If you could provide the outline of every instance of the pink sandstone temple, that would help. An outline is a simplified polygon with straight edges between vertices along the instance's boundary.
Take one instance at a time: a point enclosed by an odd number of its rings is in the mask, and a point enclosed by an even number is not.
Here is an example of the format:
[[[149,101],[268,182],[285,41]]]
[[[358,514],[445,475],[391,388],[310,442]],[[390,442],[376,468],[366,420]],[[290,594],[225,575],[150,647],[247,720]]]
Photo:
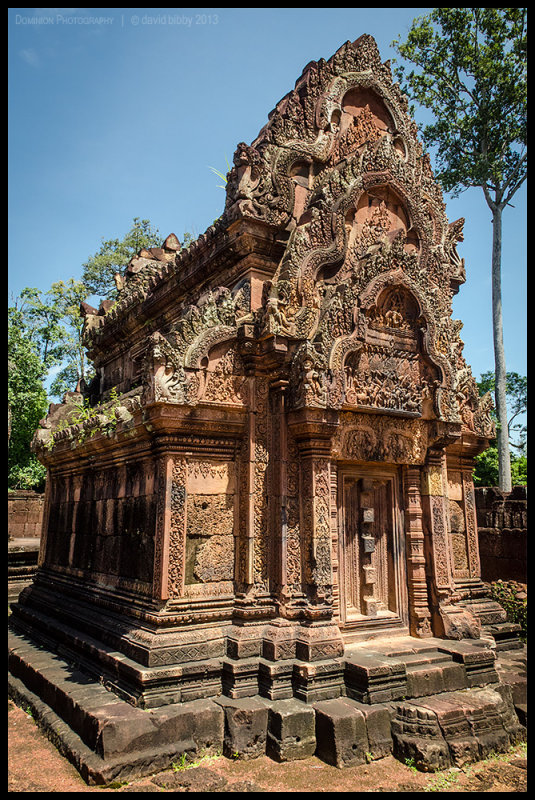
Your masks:
[[[75,666],[130,715],[145,710],[156,726],[162,714],[209,702],[225,717],[240,702],[275,716],[278,702],[316,715],[315,747],[321,752],[320,710],[334,703],[367,720],[374,709],[388,709],[393,752],[433,761],[411,727],[410,702],[429,727],[429,741],[443,748],[443,763],[459,763],[453,734],[430,699],[448,698],[467,728],[465,751],[482,758],[483,737],[473,720],[493,717],[510,743],[521,729],[495,668],[496,653],[518,646],[518,626],[511,625],[481,580],[472,474],[474,460],[494,435],[489,396],[481,398],[464,356],[460,322],[452,318],[452,299],[465,280],[465,267],[455,248],[462,239],[463,220],[451,222],[404,97],[369,35],[343,45],[329,60],[311,61],[251,145],[239,143],[228,175],[224,214],[186,249],[172,233],[158,249],[142,250],[116,279],[117,300],[85,309],[85,345],[97,377],[52,408],[35,437],[34,448],[49,472],[38,575],[13,608],[14,649],[13,674],[21,681],[38,671],[29,648],[42,647]],[[282,759],[284,748],[267,721],[268,748]],[[94,410],[84,422],[76,417],[76,402],[86,399]],[[43,674],[31,690],[45,700]]]

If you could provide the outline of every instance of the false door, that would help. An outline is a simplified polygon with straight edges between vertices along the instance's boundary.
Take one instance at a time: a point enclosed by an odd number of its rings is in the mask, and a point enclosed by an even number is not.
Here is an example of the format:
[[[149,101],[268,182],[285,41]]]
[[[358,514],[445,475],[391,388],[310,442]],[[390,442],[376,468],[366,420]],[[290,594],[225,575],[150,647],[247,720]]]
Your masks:
[[[352,471],[341,473],[341,501],[340,516],[342,527],[340,538],[340,620],[343,627],[349,630],[354,629],[406,626],[407,617],[403,530],[399,500],[398,473],[393,471],[371,473]]]

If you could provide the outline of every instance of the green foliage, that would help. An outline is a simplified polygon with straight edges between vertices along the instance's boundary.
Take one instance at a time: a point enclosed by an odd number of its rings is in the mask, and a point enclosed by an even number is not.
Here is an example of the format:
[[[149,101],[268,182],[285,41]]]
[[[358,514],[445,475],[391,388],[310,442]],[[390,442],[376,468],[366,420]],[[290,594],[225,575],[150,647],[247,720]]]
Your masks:
[[[464,188],[479,186],[496,192],[496,201],[506,205],[526,177],[527,120],[526,115],[527,89],[527,8],[436,8],[428,15],[415,19],[405,42],[394,41],[393,45],[400,55],[417,67],[408,73],[402,65],[396,68],[395,73],[405,92],[422,106],[432,111],[434,121],[422,128],[424,144],[436,148],[437,178],[446,190],[456,194]]]
[[[48,391],[53,398],[61,399],[66,392],[74,390],[80,380],[89,383],[94,373],[82,343],[83,321],[79,306],[93,294],[114,298],[116,291],[114,276],[143,248],[161,246],[161,238],[157,230],[152,228],[150,221],[134,218],[132,227],[122,239],[103,240],[100,250],[84,264],[82,280],[56,281],[46,293],[36,288],[25,288],[8,311],[9,321],[8,366],[9,370],[8,399],[10,422],[10,433],[8,463],[8,483],[11,488],[34,488],[43,485],[46,471],[30,450],[30,443],[48,406],[48,397],[43,383],[52,369],[55,374]],[[113,395],[107,405],[92,411],[86,404],[79,408],[73,408],[72,424],[80,423],[101,414],[106,418],[105,430],[110,431],[117,425],[116,400]],[[191,233],[184,233],[184,248],[190,245],[194,238]]]
[[[501,304],[501,263],[502,213],[526,178],[527,172],[527,8],[434,8],[429,15],[415,19],[404,43],[392,42],[398,53],[417,68],[407,72],[402,65],[394,71],[405,93],[431,112],[433,121],[421,127],[424,144],[433,149],[437,167],[436,176],[445,190],[455,195],[471,187],[481,187],[487,204],[492,213],[493,244],[492,251],[492,285],[493,331],[496,381],[495,399],[498,420],[499,486],[505,490],[511,489],[510,460],[506,396],[506,373]]]
[[[527,413],[527,378],[515,372],[506,372],[506,390],[508,410],[508,430],[510,439],[514,436],[518,437],[516,442],[512,441],[509,443],[521,453],[525,451],[527,435],[527,427],[519,422],[513,423],[519,417]],[[489,371],[482,374],[478,383],[479,394],[482,396],[488,392],[494,392],[495,386],[495,377],[494,372]]]
[[[213,166],[209,167],[211,171],[223,181],[223,184],[218,185],[218,188],[226,189],[226,186],[228,181],[227,177],[232,168],[227,158],[225,157],[226,162],[228,170],[226,175],[224,174]]]
[[[74,389],[80,379],[89,380],[92,374],[82,343],[83,319],[80,312],[80,304],[88,298],[89,290],[82,282],[71,278],[66,282],[56,281],[46,293],[35,289],[24,289],[19,300],[23,323],[45,366],[49,370],[61,366],[50,388],[50,394],[54,397],[61,398],[66,391]]]
[[[512,485],[527,485],[526,426],[519,423],[513,424],[515,419],[527,412],[527,378],[514,372],[507,372],[506,379],[507,400],[509,411],[509,435],[518,437],[517,441],[510,444],[519,452],[510,455]],[[495,439],[488,449],[476,457],[473,477],[475,486],[499,486],[499,455]],[[478,386],[480,396],[493,391],[495,386],[495,380],[493,371],[482,373]]]
[[[115,430],[120,420],[118,411],[121,405],[119,396],[116,387],[113,387],[107,400],[92,406],[87,399],[80,402],[71,401],[69,414],[62,422],[58,424],[52,433],[47,446],[51,449],[55,443],[57,433],[72,427],[74,431],[73,435],[79,443],[94,435],[99,431],[111,435]]]
[[[498,450],[496,445],[492,445],[477,457],[476,456],[473,476],[474,486],[499,486],[499,469]],[[512,454],[510,458],[511,462],[511,471],[512,485],[527,485],[527,458],[524,454],[517,456]]]
[[[142,220],[136,217],[133,221],[132,226],[122,239],[116,239],[103,240],[100,249],[83,264],[82,281],[89,293],[104,298],[114,299],[117,294],[114,278],[115,274],[122,271],[132,258],[143,248],[160,247],[162,243],[162,239],[158,229],[153,229],[149,220]]]
[[[8,405],[9,427],[8,462],[8,487],[23,489],[39,489],[43,487],[46,471],[30,450],[30,443],[41,419],[46,412],[48,404],[47,396],[43,385],[46,369],[31,333],[25,325],[23,312],[15,306],[8,308]]]
[[[525,642],[527,639],[527,596],[526,587],[514,581],[505,581],[499,580],[491,584],[491,597],[498,602],[499,602],[506,612],[508,621],[521,625],[521,631],[520,636]]]

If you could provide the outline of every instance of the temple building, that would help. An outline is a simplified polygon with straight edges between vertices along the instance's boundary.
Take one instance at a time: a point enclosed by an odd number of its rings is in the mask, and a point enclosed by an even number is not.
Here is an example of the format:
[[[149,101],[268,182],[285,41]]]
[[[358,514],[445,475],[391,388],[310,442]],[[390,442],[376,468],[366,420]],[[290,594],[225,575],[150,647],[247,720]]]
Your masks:
[[[465,265],[456,248],[463,238],[463,220],[448,222],[443,198],[404,97],[370,35],[345,44],[328,60],[311,61],[251,145],[239,144],[228,176],[225,211],[209,229],[186,248],[171,233],[160,248],[142,250],[116,279],[117,299],[95,309],[85,305],[84,342],[97,377],[52,406],[33,443],[49,474],[38,575],[13,608],[13,629],[75,663],[133,708],[154,709],[208,698],[290,700],[310,705],[343,697],[364,705],[410,697],[410,681],[392,666],[377,674],[365,666],[372,657],[394,665],[392,641],[438,653],[457,668],[457,683],[447,684],[444,669],[438,691],[468,689],[496,682],[495,654],[518,645],[518,626],[511,625],[481,579],[472,473],[474,460],[494,436],[490,396],[481,398],[464,356],[460,322],[452,318],[452,299],[465,280]],[[82,401],[91,403],[91,413],[79,414]]]

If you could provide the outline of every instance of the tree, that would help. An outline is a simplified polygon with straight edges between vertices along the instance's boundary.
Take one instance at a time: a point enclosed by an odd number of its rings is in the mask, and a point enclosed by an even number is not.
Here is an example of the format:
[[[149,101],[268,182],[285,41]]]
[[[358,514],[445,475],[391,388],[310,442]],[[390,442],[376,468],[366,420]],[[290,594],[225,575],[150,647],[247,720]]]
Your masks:
[[[143,248],[160,247],[162,240],[158,230],[153,229],[149,220],[142,220],[136,217],[133,221],[131,228],[122,239],[103,240],[100,249],[83,264],[82,282],[87,288],[89,294],[112,299],[116,297],[115,274],[122,271],[132,258]]]
[[[72,391],[81,379],[88,383],[95,373],[87,357],[82,338],[84,320],[81,313],[80,306],[87,298],[89,294],[89,289],[84,283],[71,278],[66,282],[60,281],[53,283],[48,293],[52,298],[63,323],[63,335],[62,339],[63,353],[63,367],[56,375],[50,386],[50,392],[52,396],[61,397],[68,391]]]
[[[43,383],[47,369],[40,356],[31,330],[26,326],[23,312],[16,304],[8,309],[8,486],[12,488],[41,488],[44,482],[46,471],[31,452],[30,444],[40,419],[45,415],[48,404],[47,395]]]
[[[522,453],[525,452],[527,441],[527,426],[517,419],[527,413],[527,378],[515,372],[507,372],[506,377],[506,394],[508,409],[508,434],[510,446]],[[489,392],[493,392],[495,388],[495,374],[491,371],[482,374],[477,383],[480,397]]]
[[[47,292],[43,293],[34,288],[26,288],[20,294],[20,308],[21,320],[27,334],[40,357],[46,372],[61,366],[50,386],[50,395],[60,398],[66,391],[74,389],[80,379],[88,380],[92,374],[82,342],[83,319],[80,312],[80,304],[88,298],[89,290],[82,282],[71,278],[66,282],[56,281]]]
[[[409,96],[433,113],[434,121],[422,128],[423,144],[436,148],[437,178],[445,190],[456,196],[470,187],[481,187],[492,215],[492,306],[495,365],[495,398],[498,423],[499,485],[505,492],[511,489],[510,457],[507,430],[506,370],[503,337],[501,282],[502,213],[524,181],[527,173],[527,130],[526,109],[527,87],[527,8],[436,8],[428,15],[414,20],[405,43],[392,42],[398,53],[419,69],[406,74],[403,65],[396,68],[396,76]]]
[[[511,454],[511,471],[512,485],[522,485],[527,483],[527,470],[526,439],[527,429],[520,418],[527,413],[527,378],[514,372],[508,372],[506,385],[509,413],[508,434],[510,446],[518,452]],[[482,486],[493,486],[498,485],[499,475],[499,456],[495,439],[487,449],[477,457],[474,473],[474,484]],[[490,371],[482,374],[478,386],[480,396],[494,390],[495,380],[494,373]]]

